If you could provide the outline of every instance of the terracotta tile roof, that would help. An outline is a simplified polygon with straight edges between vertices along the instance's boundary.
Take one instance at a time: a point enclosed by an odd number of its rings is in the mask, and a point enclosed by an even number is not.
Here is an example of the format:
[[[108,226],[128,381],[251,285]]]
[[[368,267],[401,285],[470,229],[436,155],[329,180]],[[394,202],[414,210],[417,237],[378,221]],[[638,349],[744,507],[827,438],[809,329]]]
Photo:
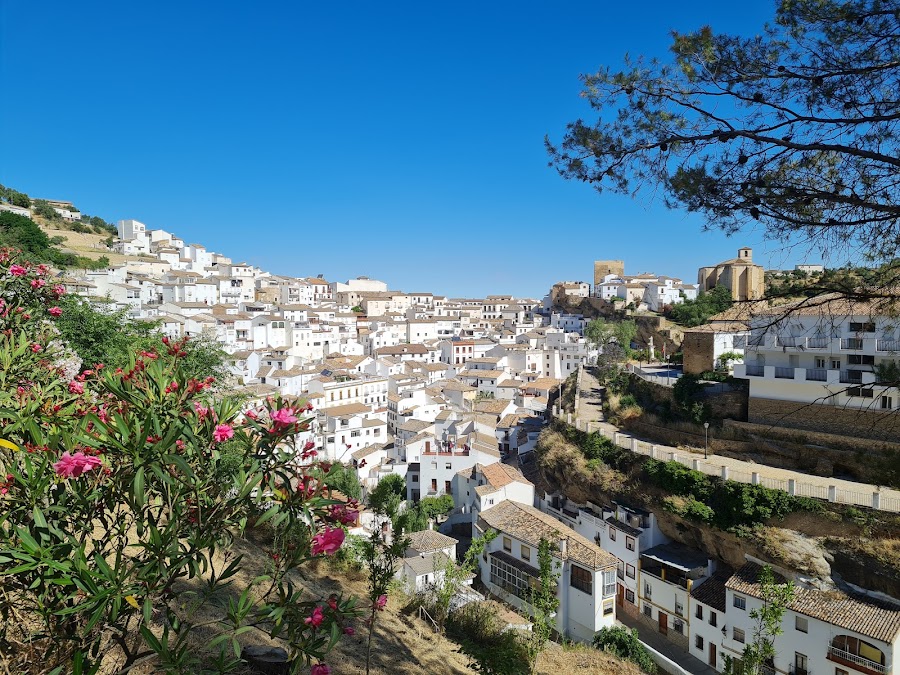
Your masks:
[[[491,528],[504,532],[536,548],[538,547],[542,538],[556,545],[560,539],[567,539],[567,553],[554,552],[554,557],[568,559],[593,570],[616,566],[617,561],[616,557],[600,548],[595,544],[572,530],[557,520],[533,507],[507,500],[504,501],[482,513],[479,518],[479,527],[483,530]]]
[[[900,606],[881,600],[860,594],[851,594],[840,590],[823,591],[797,587],[794,599],[789,606],[790,610],[819,620],[841,628],[845,628],[887,643],[893,643],[900,632]],[[762,568],[754,563],[747,563],[734,574],[726,583],[728,589],[757,598],[761,598],[758,578]],[[783,577],[776,574],[776,581],[784,581]]]
[[[509,465],[498,462],[487,465],[479,465],[481,472],[490,485],[496,488],[503,487],[513,482],[530,483],[519,470]]]
[[[731,577],[733,573],[730,569],[722,569],[716,571],[714,574],[698,586],[694,586],[691,591],[691,596],[698,601],[722,613],[726,612],[726,583]]]
[[[410,541],[408,548],[416,551],[420,553],[427,553],[436,551],[450,547],[458,543],[458,540],[433,530],[425,530],[412,533],[408,536]]]

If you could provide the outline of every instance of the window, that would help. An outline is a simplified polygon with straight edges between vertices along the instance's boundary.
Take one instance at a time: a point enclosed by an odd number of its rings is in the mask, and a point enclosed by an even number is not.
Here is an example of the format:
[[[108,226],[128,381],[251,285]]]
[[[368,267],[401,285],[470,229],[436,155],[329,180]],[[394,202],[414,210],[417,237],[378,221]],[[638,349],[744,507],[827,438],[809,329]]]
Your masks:
[[[632,565],[628,564],[627,566],[626,564],[626,576],[629,578],[634,579],[636,575],[636,569],[634,565]]]
[[[733,628],[733,638],[735,641],[743,644],[745,641],[745,634],[743,630],[737,628]]]
[[[841,366],[841,360],[839,359],[831,359],[830,369],[833,370],[840,370]]]
[[[821,357],[816,357],[815,360],[815,368],[820,369],[825,369],[826,367],[826,359]]]
[[[849,327],[850,332],[858,333],[859,332],[875,332],[875,322],[850,322]]]
[[[635,549],[635,540],[633,537],[627,536],[626,539],[626,549],[630,551],[634,551]]]
[[[524,545],[520,545],[520,549],[521,559],[530,561],[530,548]]]
[[[681,619],[675,618],[673,623],[673,627],[676,632],[680,634],[684,634],[684,623]]]
[[[635,604],[635,595],[633,591],[629,589],[625,589],[625,597],[626,601],[632,604]]]
[[[356,430],[352,430],[350,436],[351,434],[351,438],[360,437],[360,431]]]
[[[852,397],[873,398],[874,394],[873,389],[869,388],[853,387],[847,388],[847,396]]]
[[[881,409],[889,410],[893,408],[892,401],[892,397],[888,396],[881,396]]]
[[[835,671],[835,675],[849,675],[848,671],[845,670],[840,668],[836,668]]]
[[[603,598],[614,596],[616,593],[616,576],[614,570],[605,570],[603,573],[603,579],[604,583],[603,590]]]
[[[652,599],[652,587],[649,582],[645,581],[644,590],[644,597],[648,599]]]
[[[515,595],[520,598],[527,599],[533,587],[538,581],[523,571],[512,566],[492,556],[490,558],[490,579],[492,583]]]
[[[795,616],[795,629],[800,632],[804,633],[808,633],[808,622],[807,618],[799,616]]]
[[[702,605],[697,604],[696,609],[696,613],[695,615],[697,619],[703,619],[703,609]]]
[[[645,616],[652,619],[652,606],[649,604],[645,603],[643,607],[643,612]]]
[[[419,482],[419,478],[418,474],[412,474],[412,481],[413,483],[417,483]]]
[[[849,355],[848,360],[848,364],[853,365],[874,365],[874,355]]]
[[[603,616],[608,616],[613,614],[614,610],[614,604],[613,600],[606,600],[603,604]]]
[[[511,552],[511,539],[507,537],[503,537],[503,547],[504,551],[509,552]]]
[[[746,610],[746,598],[738,595],[734,595],[733,602],[733,606],[737,608],[742,610]]]
[[[695,639],[695,647],[700,650],[704,649],[704,640],[702,636],[696,634]]]
[[[445,481],[444,487],[444,491],[446,494],[450,494],[452,490],[451,485],[451,481],[447,480],[449,481]]]
[[[711,611],[710,614],[709,620],[709,624],[714,627],[718,626],[717,625],[717,616],[716,612]]]
[[[433,492],[437,492],[437,479],[431,479],[431,489]]]
[[[334,437],[332,436],[326,438],[326,442],[329,443],[334,443]]]
[[[620,560],[617,565],[617,575],[619,579],[624,579],[624,562]]]
[[[616,541],[616,531],[611,525],[609,528],[609,537],[611,541]]]
[[[684,616],[684,608],[683,603],[676,599],[675,604],[675,608],[674,610],[676,615],[680,616]]]
[[[806,655],[799,653],[795,652],[795,659],[794,663],[795,667],[795,672],[799,673],[803,673],[807,672],[808,668],[808,660]]]
[[[445,470],[452,470],[452,466],[451,463],[445,463]]]

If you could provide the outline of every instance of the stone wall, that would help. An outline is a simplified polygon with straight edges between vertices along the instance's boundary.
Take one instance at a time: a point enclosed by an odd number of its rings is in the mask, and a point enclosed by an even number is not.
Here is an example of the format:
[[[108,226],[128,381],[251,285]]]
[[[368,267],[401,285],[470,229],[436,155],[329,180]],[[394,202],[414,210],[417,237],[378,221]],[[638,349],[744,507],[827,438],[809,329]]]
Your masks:
[[[684,373],[698,375],[714,369],[714,352],[715,334],[711,331],[702,331],[686,330],[684,334],[682,344]]]
[[[732,389],[723,383],[705,387],[701,395],[702,402],[709,406],[710,412],[714,419],[731,419],[746,421],[748,413],[748,390],[742,387]],[[647,381],[636,375],[630,375],[629,391],[641,401],[648,402],[655,406],[672,409],[675,404],[673,392],[673,388]]]
[[[828,405],[800,403],[789,401],[750,397],[747,420],[751,423],[776,427],[785,427],[841,436],[895,442],[900,438],[900,415],[893,411],[883,413],[875,411],[854,409]]]

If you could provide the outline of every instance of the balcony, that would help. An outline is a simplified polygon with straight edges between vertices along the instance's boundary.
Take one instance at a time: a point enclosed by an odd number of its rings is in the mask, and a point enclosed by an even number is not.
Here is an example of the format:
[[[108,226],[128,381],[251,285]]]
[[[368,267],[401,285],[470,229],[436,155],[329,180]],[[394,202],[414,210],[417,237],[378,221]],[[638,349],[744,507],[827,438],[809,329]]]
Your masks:
[[[827,381],[827,369],[823,368],[816,368],[814,369],[806,369],[806,381]]]
[[[900,340],[890,339],[880,339],[876,341],[876,350],[886,352],[896,352],[900,351]]]
[[[747,376],[760,377],[764,377],[764,366],[750,365],[745,365],[745,373]]]
[[[863,338],[842,338],[840,346],[842,350],[862,350],[863,346]]]
[[[765,335],[753,336],[751,335],[747,342],[747,347],[765,347]]]
[[[776,339],[776,347],[797,347],[803,345],[804,339],[802,338],[779,336]]]
[[[815,337],[811,338],[808,338],[806,342],[806,349],[824,349],[828,348],[829,343],[830,339],[825,337]]]
[[[864,371],[856,370],[842,370],[840,373],[840,383],[857,384],[861,384],[863,380],[862,376]]]
[[[795,665],[791,665],[789,669],[789,675],[809,675],[809,670],[806,668],[802,668]]]
[[[795,369],[792,367],[775,367],[774,370],[775,371],[774,376],[781,379],[794,379],[794,375]]]
[[[887,672],[886,667],[878,663],[852,653],[833,646],[829,646],[828,651],[828,659],[836,662],[845,664],[858,669],[862,669],[865,672],[883,674]]]

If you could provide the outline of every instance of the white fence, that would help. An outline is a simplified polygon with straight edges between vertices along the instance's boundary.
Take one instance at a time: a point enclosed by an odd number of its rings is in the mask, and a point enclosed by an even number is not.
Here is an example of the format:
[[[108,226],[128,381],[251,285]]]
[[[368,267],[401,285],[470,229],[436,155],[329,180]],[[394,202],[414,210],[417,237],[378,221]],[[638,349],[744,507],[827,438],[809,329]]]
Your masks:
[[[728,480],[757,485],[784,491],[794,496],[809,497],[836,503],[867,507],[880,510],[900,513],[900,497],[883,495],[880,490],[869,492],[839,488],[835,485],[824,485],[820,483],[811,483],[798,479],[786,479],[764,476],[758,472],[741,470],[728,465],[718,464],[678,452],[667,446],[661,446],[635,438],[629,434],[621,431],[613,432],[602,428],[598,422],[582,422],[569,414],[556,416],[584,432],[597,432],[610,439],[618,446],[636,453],[663,461],[675,461],[691,469]]]

